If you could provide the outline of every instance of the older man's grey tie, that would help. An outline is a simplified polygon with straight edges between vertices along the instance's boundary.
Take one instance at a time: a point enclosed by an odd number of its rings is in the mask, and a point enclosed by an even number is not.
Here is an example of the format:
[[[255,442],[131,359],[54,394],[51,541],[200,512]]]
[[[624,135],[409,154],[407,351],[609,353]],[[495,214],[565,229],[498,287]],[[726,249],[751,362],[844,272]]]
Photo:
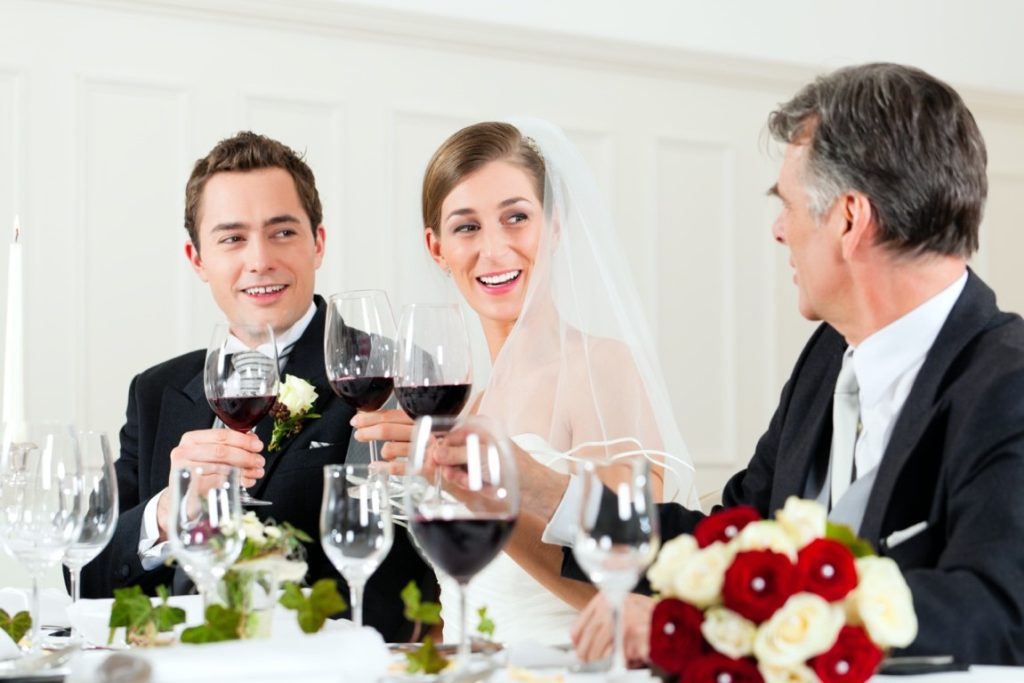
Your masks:
[[[860,419],[859,388],[855,372],[852,349],[844,355],[842,366],[835,387],[833,410],[833,432],[831,452],[831,507],[835,506],[850,486],[853,474],[855,445],[860,431]]]

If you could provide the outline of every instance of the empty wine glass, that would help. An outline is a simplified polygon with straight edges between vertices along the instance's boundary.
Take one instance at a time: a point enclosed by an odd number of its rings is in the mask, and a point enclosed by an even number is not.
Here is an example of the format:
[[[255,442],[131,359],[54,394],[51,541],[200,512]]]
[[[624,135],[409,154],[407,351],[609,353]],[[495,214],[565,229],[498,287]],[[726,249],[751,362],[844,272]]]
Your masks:
[[[118,490],[112,455],[107,435],[102,432],[87,431],[78,434],[82,457],[82,505],[83,509],[82,524],[78,534],[64,553],[63,564],[69,571],[71,596],[74,603],[80,599],[80,577],[82,568],[96,557],[106,546],[112,538],[118,518]],[[72,626],[71,638],[75,639],[77,634]]]
[[[405,500],[410,529],[418,547],[435,569],[449,576],[458,584],[460,597],[460,639],[458,651],[458,668],[465,668],[471,661],[466,619],[466,587],[472,578],[489,564],[504,547],[510,537],[519,513],[519,494],[516,464],[509,441],[492,421],[484,417],[456,418],[427,416],[418,419],[413,431],[409,466],[406,471]]]
[[[35,652],[40,648],[40,610],[38,582],[43,573],[58,564],[69,546],[76,537],[82,524],[82,493],[81,456],[76,435],[71,425],[45,422],[20,425],[17,429],[5,430],[3,449],[7,454],[8,466],[3,487],[2,515],[5,520],[5,546],[30,574],[32,582],[30,649]]]
[[[328,558],[348,583],[352,607],[352,619],[357,626],[363,626],[363,594],[366,583],[390,551],[394,534],[386,471],[370,465],[341,464],[324,466],[324,487],[320,518],[321,544]]]
[[[224,602],[218,591],[221,579],[240,554],[244,540],[241,524],[240,473],[237,467],[212,466],[174,467],[170,477],[170,521],[168,537],[172,554],[200,590],[206,605]]]
[[[229,323],[216,324],[208,349],[204,372],[205,394],[212,409],[226,427],[241,432],[251,431],[269,412],[276,401],[279,389],[279,371],[277,350],[273,329],[269,324],[252,325]],[[249,506],[271,505],[271,502],[255,499],[243,488],[241,496],[241,504]]]
[[[655,508],[649,461],[642,454],[616,457],[605,463],[584,462],[576,469],[584,485],[573,552],[579,565],[605,596],[613,611],[614,637],[613,652],[608,674],[620,675],[626,672],[623,644],[622,610],[626,596],[636,585],[642,573],[656,556],[660,543],[658,516]]]
[[[455,305],[413,304],[404,306],[398,328],[394,384],[396,397],[403,410],[413,419],[423,416],[454,416],[459,414],[469,399],[472,381],[472,365],[469,338],[461,309]]]
[[[391,307],[386,293],[380,290],[363,290],[331,295],[328,305],[325,328],[324,352],[326,373],[334,392],[356,410],[375,411],[382,407],[391,395],[393,387],[393,375],[395,327]],[[376,441],[370,441],[370,460],[375,463],[378,458]]]

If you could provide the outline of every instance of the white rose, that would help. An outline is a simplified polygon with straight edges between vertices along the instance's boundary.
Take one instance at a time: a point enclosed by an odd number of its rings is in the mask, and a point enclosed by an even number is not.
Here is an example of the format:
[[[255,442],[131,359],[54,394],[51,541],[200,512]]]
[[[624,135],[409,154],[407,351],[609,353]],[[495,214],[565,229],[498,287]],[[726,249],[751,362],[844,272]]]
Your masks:
[[[815,501],[802,499],[791,495],[786,501],[784,508],[775,513],[778,522],[789,535],[799,550],[816,538],[825,537],[827,513],[825,508]]]
[[[754,643],[754,654],[761,664],[774,667],[791,667],[830,649],[835,642],[838,634],[845,621],[845,616],[841,607],[829,603],[819,596],[808,593],[799,593],[790,597],[784,605],[767,621],[758,628]]]
[[[241,519],[241,527],[245,538],[251,540],[258,545],[265,543],[264,529],[263,525],[254,512],[249,511],[244,514]]]
[[[272,540],[278,540],[282,535],[281,529],[275,526],[268,526],[263,529],[263,531],[266,537]]]
[[[314,387],[303,379],[290,375],[286,375],[284,383],[280,387],[278,401],[287,407],[292,417],[306,412],[314,405],[318,395]]]
[[[858,585],[846,598],[847,609],[854,624],[863,624],[871,639],[882,648],[909,646],[916,637],[918,626],[911,592],[897,564],[890,558],[869,556],[857,559]]]
[[[684,564],[698,549],[697,541],[691,536],[685,534],[676,537],[663,545],[655,562],[648,571],[647,576],[653,589],[663,596],[676,597],[672,589],[674,580]]]
[[[723,543],[716,542],[709,546],[694,552],[675,575],[672,586],[673,595],[701,609],[720,603],[725,571],[731,563],[733,556]]]
[[[820,680],[814,671],[804,664],[799,664],[787,667],[768,666],[761,663],[758,668],[765,683],[820,683]]]
[[[758,521],[746,525],[736,537],[729,543],[735,553],[753,550],[768,550],[785,555],[795,562],[797,557],[797,550],[796,545],[791,537],[779,523],[772,521]]]
[[[734,659],[749,656],[753,651],[753,644],[757,628],[753,622],[730,610],[723,607],[715,607],[707,611],[701,626],[701,631],[708,643],[718,652]]]

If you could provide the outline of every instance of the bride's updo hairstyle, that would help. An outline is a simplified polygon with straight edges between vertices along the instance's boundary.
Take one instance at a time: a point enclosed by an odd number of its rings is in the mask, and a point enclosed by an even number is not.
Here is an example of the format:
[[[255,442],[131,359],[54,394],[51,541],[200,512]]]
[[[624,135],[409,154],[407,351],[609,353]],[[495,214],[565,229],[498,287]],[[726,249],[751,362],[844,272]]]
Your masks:
[[[534,141],[522,135],[514,125],[498,122],[483,122],[463,128],[448,138],[435,153],[428,164],[424,177],[422,193],[422,210],[424,225],[438,235],[441,219],[441,207],[448,194],[465,178],[490,162],[503,161],[520,167],[533,178],[535,192],[538,199],[543,203],[545,170],[543,159]]]

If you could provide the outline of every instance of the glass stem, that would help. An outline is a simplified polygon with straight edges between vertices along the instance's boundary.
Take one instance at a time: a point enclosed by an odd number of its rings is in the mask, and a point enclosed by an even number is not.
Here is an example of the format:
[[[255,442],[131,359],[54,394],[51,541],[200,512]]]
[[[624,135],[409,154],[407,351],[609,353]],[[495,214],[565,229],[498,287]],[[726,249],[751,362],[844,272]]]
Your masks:
[[[369,441],[369,445],[370,463],[376,463],[378,460],[378,451],[377,444],[376,440]]]
[[[352,615],[353,621],[357,627],[363,627],[363,600],[364,584],[359,582],[349,582],[350,593],[350,597],[352,604]]]
[[[81,587],[80,580],[81,572],[81,568],[71,568],[69,572],[69,579],[71,596],[73,603],[77,603],[80,599]],[[78,631],[72,622],[70,629],[70,642],[76,642],[78,635]]]
[[[612,657],[609,669],[609,674],[624,674],[627,670],[624,652],[624,636],[623,609],[625,596],[619,595],[608,595],[608,601],[611,606],[614,629],[614,637]]]
[[[69,572],[69,580],[71,597],[74,604],[80,600],[81,587],[80,584],[81,568],[71,568]]]
[[[457,667],[468,667],[471,653],[470,642],[467,627],[467,592],[465,584],[459,583],[459,600],[460,638],[457,653]]]
[[[40,601],[38,575],[33,572],[32,577],[31,619],[30,642],[30,651],[35,652],[39,652],[41,648],[41,624]]]

